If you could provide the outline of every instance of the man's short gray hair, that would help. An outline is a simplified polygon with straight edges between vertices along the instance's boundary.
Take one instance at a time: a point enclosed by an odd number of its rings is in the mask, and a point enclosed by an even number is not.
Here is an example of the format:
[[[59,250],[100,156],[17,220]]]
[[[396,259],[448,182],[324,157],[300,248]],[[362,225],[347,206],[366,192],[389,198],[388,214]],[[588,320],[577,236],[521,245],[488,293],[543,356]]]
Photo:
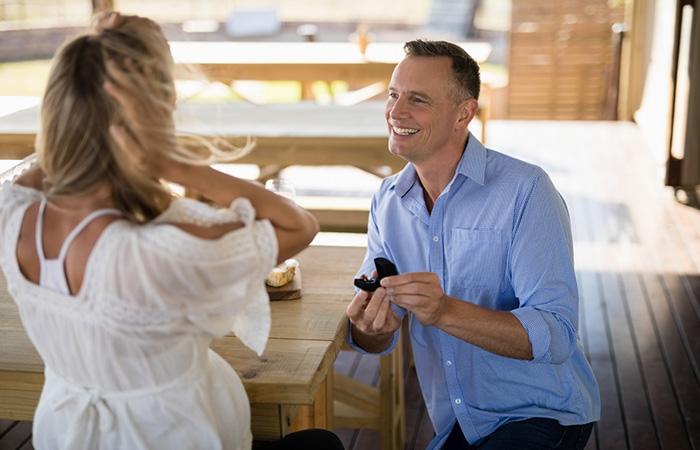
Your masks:
[[[475,60],[461,47],[455,44],[445,41],[419,40],[410,41],[405,43],[404,48],[406,56],[427,57],[447,57],[451,59],[452,63],[452,67],[457,89],[458,101],[462,101],[470,98],[478,99],[480,91],[480,76],[479,67]]]

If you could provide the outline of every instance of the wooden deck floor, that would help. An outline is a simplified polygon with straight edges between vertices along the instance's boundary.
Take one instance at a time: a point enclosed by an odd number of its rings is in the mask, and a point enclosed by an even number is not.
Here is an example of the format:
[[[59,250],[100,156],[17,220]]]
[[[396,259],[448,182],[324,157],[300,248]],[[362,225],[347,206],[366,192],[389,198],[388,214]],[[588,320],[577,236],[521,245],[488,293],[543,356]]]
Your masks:
[[[700,211],[675,203],[669,190],[661,186],[661,176],[636,126],[626,123],[544,122],[505,122],[493,121],[489,146],[539,165],[547,170],[567,202],[572,217],[578,278],[581,297],[580,334],[585,348],[601,387],[603,414],[586,449],[604,450],[632,449],[700,449]],[[408,371],[406,387],[407,419],[407,450],[423,449],[433,434],[418,388],[414,372]],[[336,364],[336,370],[371,384],[378,382],[378,358],[343,351]],[[0,449],[30,449],[30,423],[0,422]],[[337,429],[347,449],[372,450],[379,448],[378,433],[373,431]]]

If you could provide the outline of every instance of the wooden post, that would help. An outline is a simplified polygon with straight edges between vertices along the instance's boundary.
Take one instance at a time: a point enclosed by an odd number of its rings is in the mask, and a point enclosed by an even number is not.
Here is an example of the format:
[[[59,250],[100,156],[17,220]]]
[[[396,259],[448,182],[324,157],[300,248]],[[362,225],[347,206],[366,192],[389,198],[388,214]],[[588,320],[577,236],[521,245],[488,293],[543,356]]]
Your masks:
[[[114,0],[91,0],[93,14],[106,11],[110,11],[114,10]]]
[[[622,53],[623,44],[627,30],[626,24],[622,23],[615,23],[612,27],[612,46],[611,50],[612,58],[612,66],[609,73],[606,105],[605,120],[618,120],[618,115],[619,91],[620,87],[620,76]]]
[[[628,27],[628,34],[623,41],[621,52],[620,79],[618,101],[618,120],[632,120],[635,113],[641,104],[650,56],[651,46],[648,38],[650,34],[653,21],[655,2],[648,0],[633,0],[626,3],[625,14],[625,21]]]

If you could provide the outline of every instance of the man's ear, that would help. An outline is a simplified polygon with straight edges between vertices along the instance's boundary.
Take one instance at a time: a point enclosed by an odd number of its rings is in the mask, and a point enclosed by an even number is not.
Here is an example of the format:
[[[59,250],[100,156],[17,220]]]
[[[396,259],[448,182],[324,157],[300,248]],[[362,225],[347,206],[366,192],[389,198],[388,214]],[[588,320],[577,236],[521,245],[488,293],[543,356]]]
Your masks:
[[[459,108],[459,114],[458,119],[456,124],[456,128],[461,129],[466,129],[477,113],[479,106],[478,100],[471,98],[460,103]]]

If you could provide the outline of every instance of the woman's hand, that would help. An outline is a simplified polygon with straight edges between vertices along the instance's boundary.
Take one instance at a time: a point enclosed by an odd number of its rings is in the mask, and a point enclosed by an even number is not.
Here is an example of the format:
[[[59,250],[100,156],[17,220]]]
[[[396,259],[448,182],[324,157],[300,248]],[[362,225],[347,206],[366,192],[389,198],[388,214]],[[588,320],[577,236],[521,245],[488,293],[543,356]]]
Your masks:
[[[43,182],[45,178],[45,174],[44,173],[39,166],[35,163],[20,175],[15,182],[16,184],[32,188],[36,190],[43,190]]]

